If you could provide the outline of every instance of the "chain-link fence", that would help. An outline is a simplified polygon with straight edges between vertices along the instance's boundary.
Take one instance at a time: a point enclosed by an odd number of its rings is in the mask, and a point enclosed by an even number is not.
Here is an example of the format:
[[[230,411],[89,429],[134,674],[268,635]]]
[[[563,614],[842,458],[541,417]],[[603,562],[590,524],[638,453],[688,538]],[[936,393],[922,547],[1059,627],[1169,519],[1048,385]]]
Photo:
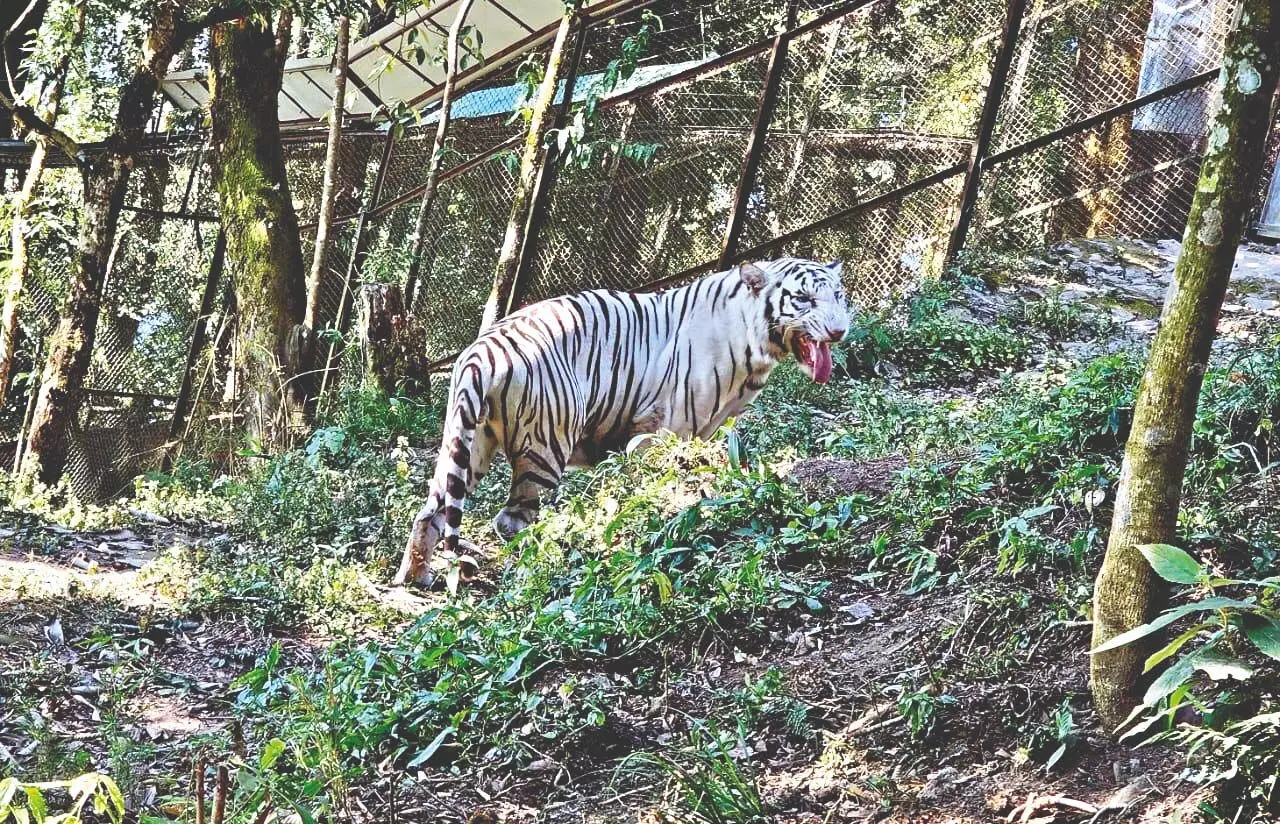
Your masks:
[[[1232,0],[1195,0],[1175,6],[1151,0],[852,0],[843,3],[806,0],[648,0],[579,27],[574,99],[557,105],[578,110],[587,96],[600,97],[584,143],[537,194],[513,302],[517,305],[587,288],[650,289],[679,284],[727,263],[790,254],[844,261],[850,293],[869,303],[941,274],[961,249],[1023,248],[1074,236],[1178,238],[1189,206]],[[151,149],[139,164],[104,300],[71,469],[80,486],[100,494],[150,460],[170,433],[172,409],[188,373],[196,420],[234,428],[219,403],[233,397],[229,286],[205,295],[216,229],[206,147],[199,135]],[[426,216],[411,310],[424,333],[421,357],[442,363],[475,338],[508,223],[525,125],[517,55],[456,95],[438,192]],[[335,223],[322,287],[321,325],[342,326],[361,282],[406,283],[439,110],[427,110],[392,141],[386,126],[348,128],[341,145]],[[325,150],[323,129],[288,134],[285,152],[307,260],[311,255]],[[55,319],[68,251],[47,240],[25,298],[28,314],[47,326]],[[648,26],[651,40],[635,72],[608,91],[602,83],[625,40]],[[4,420],[10,432],[20,426],[27,396],[12,392]],[[40,352],[28,343],[23,363],[37,362]],[[213,306],[199,324],[202,298]]]

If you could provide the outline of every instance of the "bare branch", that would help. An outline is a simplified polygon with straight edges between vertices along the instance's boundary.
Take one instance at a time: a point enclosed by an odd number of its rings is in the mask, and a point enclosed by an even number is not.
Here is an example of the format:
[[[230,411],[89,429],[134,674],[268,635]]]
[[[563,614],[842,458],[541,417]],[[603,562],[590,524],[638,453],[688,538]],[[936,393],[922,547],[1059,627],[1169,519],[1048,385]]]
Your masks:
[[[68,157],[81,167],[85,164],[85,158],[81,145],[67,134],[40,117],[32,107],[18,103],[4,91],[0,91],[0,107],[9,110],[24,126],[53,143]]]
[[[2,64],[9,96],[14,100],[18,97],[13,77],[9,73],[8,53],[9,38],[22,24],[38,4],[39,0],[30,0],[27,6],[17,18],[11,27],[0,38],[0,64]]]

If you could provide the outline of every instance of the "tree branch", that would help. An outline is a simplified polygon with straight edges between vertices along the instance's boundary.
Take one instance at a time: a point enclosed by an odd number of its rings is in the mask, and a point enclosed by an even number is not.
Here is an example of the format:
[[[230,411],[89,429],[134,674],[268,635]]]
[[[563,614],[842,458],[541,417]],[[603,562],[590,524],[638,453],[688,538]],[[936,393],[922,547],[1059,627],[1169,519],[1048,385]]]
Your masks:
[[[294,16],[290,10],[282,8],[277,19],[275,30],[275,55],[278,63],[282,68],[288,57],[291,45],[292,27]]]
[[[184,41],[193,37],[202,31],[222,23],[226,23],[245,17],[249,11],[234,0],[224,5],[215,5],[203,15],[188,19],[181,20],[176,27],[176,32],[180,41]]]
[[[5,91],[0,91],[0,107],[9,110],[22,124],[35,133],[44,137],[54,144],[69,158],[79,166],[83,166],[86,160],[81,145],[67,134],[40,117],[32,107],[17,103]]]

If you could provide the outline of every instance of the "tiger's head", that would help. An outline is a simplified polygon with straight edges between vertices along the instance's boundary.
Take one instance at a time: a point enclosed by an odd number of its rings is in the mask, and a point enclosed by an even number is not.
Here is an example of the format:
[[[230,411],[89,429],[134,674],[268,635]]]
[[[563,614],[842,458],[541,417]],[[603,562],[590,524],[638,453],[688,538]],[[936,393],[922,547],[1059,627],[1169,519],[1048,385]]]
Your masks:
[[[842,279],[842,262],[836,261],[825,264],[806,259],[781,258],[777,260],[743,264],[739,270],[742,279],[765,299],[765,318],[769,328],[770,342],[778,359],[789,353],[794,354],[802,371],[817,383],[827,383],[832,373],[831,344],[842,340],[849,329],[849,309]]]

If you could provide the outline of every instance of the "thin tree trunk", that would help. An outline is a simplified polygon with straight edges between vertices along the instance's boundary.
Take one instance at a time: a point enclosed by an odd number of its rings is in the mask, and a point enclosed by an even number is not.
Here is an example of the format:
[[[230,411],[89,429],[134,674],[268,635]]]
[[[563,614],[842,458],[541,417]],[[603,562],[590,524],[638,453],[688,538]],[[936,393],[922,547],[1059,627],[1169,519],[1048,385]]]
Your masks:
[[[459,43],[461,32],[475,0],[463,0],[447,35],[445,78],[435,136],[433,142],[425,186],[416,219],[415,228],[411,238],[410,260],[404,294],[406,308],[411,309],[414,301],[414,294],[420,270],[426,225],[436,195],[450,120],[452,102],[459,65]]]
[[[639,253],[644,239],[648,201],[648,190],[637,182],[645,168],[637,161],[627,159],[621,150],[630,141],[637,118],[643,123],[651,117],[648,101],[640,100],[628,106],[618,133],[619,151],[614,152],[609,161],[604,195],[596,212],[602,216],[602,226],[594,244],[585,253],[595,255],[600,270],[615,272],[628,277],[644,273]]]
[[[51,340],[32,423],[23,470],[34,471],[40,482],[53,483],[61,475],[66,453],[66,436],[75,416],[96,333],[102,289],[120,213],[127,190],[132,163],[151,114],[155,94],[175,52],[192,32],[186,25],[180,30],[172,8],[163,6],[158,9],[143,50],[142,59],[122,89],[113,131],[106,141],[103,153],[84,167],[83,207],[68,296],[61,309],[60,320]],[[70,143],[65,135],[56,134],[60,145]],[[71,142],[66,148],[78,148]]]
[[[215,27],[210,47],[210,65],[213,177],[219,200],[219,212],[227,240],[227,268],[234,283],[238,315],[236,364],[243,413],[250,433],[266,447],[286,448],[292,427],[304,421],[309,387],[305,317],[306,283],[298,230],[281,147],[277,108],[290,21],[282,14],[277,33],[250,19]]]
[[[340,154],[348,65],[350,20],[349,16],[343,15],[339,18],[334,61],[334,94],[328,138],[313,257],[307,281],[307,295],[304,324],[314,332],[318,321],[320,286],[328,253],[335,203],[336,186]]]
[[[3,304],[0,308],[0,402],[7,396],[17,340],[18,312],[21,295],[29,269],[29,242],[30,225],[27,218],[44,172],[49,147],[48,138],[37,136],[23,185],[12,202],[11,253],[3,291]],[[60,113],[62,95],[71,59],[83,35],[85,15],[85,5],[77,7],[73,33],[65,53],[60,57],[47,89],[42,90],[41,96],[47,98],[44,117],[50,123],[55,125]]]
[[[1094,589],[1093,647],[1150,620],[1162,605],[1165,591],[1136,547],[1144,544],[1174,542],[1183,481],[1198,397],[1247,212],[1258,181],[1280,58],[1280,15],[1269,0],[1244,0],[1241,14],[1227,39],[1219,84],[1223,102],[1213,118],[1179,260],[1135,406],[1134,423],[1128,439],[1107,549]],[[1091,657],[1091,687],[1100,719],[1111,729],[1124,720],[1150,647],[1132,644]]]
[[[576,14],[567,3],[566,8],[549,54],[542,83],[533,105],[508,222],[495,273],[494,283],[486,302],[480,328],[481,333],[504,315],[512,297],[520,254],[526,233],[538,160],[541,152],[547,118],[554,102],[566,42]],[[563,101],[567,107],[572,101]]]

